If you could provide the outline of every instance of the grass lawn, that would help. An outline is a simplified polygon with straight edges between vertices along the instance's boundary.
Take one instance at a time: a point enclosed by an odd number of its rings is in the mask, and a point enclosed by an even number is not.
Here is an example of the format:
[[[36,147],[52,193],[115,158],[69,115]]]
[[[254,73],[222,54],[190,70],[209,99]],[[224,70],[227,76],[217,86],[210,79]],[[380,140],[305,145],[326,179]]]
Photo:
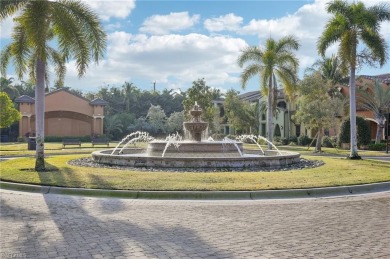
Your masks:
[[[64,149],[62,143],[56,142],[58,143],[45,143],[45,155],[70,154],[89,154],[94,151],[97,150],[105,149],[109,148],[113,149],[119,142],[111,142],[109,146],[103,145],[96,145],[94,148],[91,143],[81,143],[81,147],[73,145],[68,145]],[[28,144],[26,143],[0,143],[0,156],[20,156],[31,155],[31,156],[35,155],[35,150],[27,150]],[[137,143],[137,147],[146,147],[146,143]]]
[[[57,186],[110,189],[137,190],[254,190],[300,188],[321,187],[360,184],[377,182],[390,181],[390,163],[366,160],[349,160],[342,158],[322,156],[314,158],[325,161],[325,165],[315,168],[291,171],[265,172],[161,172],[153,172],[138,170],[136,171],[72,166],[67,164],[68,160],[89,156],[84,154],[50,156],[46,158],[47,167],[51,171],[38,173],[33,170],[35,159],[31,157],[8,160],[0,163],[1,171],[0,179],[6,181]],[[313,157],[302,156],[309,159],[313,159]]]
[[[107,145],[101,145],[93,147],[91,143],[82,143],[81,147],[77,146],[67,146],[63,149],[62,143],[56,142],[58,143],[45,143],[45,154],[49,155],[66,154],[88,154],[96,150],[107,149]],[[0,156],[12,156],[31,155],[35,155],[35,151],[27,150],[28,143],[0,143]],[[314,147],[308,148],[304,146],[278,146],[278,149],[290,151],[295,151],[300,153],[303,155],[318,155],[313,153],[314,151]],[[332,148],[322,148],[323,152],[321,155],[337,155],[345,157],[349,154],[349,150],[345,150]],[[385,153],[384,151],[376,151],[360,150],[358,155],[365,156],[379,156],[390,155]],[[256,145],[252,144],[244,144],[244,149],[259,149]],[[145,143],[137,143],[136,145],[137,147],[146,148],[147,144]],[[119,142],[110,142],[109,148],[114,148]],[[268,149],[264,144],[263,149]],[[135,147],[132,144],[131,147]]]

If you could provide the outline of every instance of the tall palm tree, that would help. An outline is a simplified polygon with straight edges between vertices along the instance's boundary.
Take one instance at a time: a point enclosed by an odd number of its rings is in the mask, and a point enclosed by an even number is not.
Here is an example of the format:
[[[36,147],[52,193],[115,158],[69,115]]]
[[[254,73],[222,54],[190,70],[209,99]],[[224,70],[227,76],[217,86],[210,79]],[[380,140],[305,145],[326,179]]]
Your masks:
[[[271,38],[267,39],[265,49],[262,49],[256,46],[250,46],[243,50],[241,54],[238,58],[238,63],[241,68],[248,63],[241,75],[241,85],[244,90],[249,80],[254,76],[260,75],[260,85],[262,93],[267,96],[268,109],[267,110],[267,138],[271,143],[273,136],[273,130],[272,126],[273,110],[275,102],[277,85],[277,79],[281,81],[284,87],[285,94],[288,96],[292,96],[297,80],[297,72],[299,64],[298,60],[291,50],[296,50],[300,47],[298,41],[292,36],[286,36],[277,41]],[[268,148],[273,148],[269,143]]]
[[[35,170],[40,171],[45,170],[44,157],[44,106],[45,85],[48,81],[47,67],[50,62],[54,64],[59,82],[63,80],[66,68],[65,62],[74,58],[80,78],[84,74],[91,60],[97,62],[103,56],[106,45],[106,35],[101,26],[97,15],[91,11],[87,5],[71,0],[50,1],[46,0],[34,1],[30,0],[8,1],[1,1],[0,21],[16,13],[18,17],[14,19],[15,23],[11,43],[4,48],[0,56],[1,66],[1,73],[5,74],[6,67],[12,58],[17,76],[21,79],[27,72],[35,83],[35,95],[36,101],[35,105],[36,121],[36,159]],[[57,41],[56,48],[50,45]]]
[[[385,124],[386,117],[385,116],[385,108],[390,105],[390,87],[385,88],[377,81],[375,81],[374,87],[368,91],[358,90],[358,102],[361,106],[364,109],[372,112],[374,116],[375,121],[377,124],[377,128],[376,139],[375,143],[380,143],[380,142]]]
[[[125,105],[125,111],[128,113],[132,112],[131,111],[131,107],[134,106],[135,98],[136,100],[135,91],[136,87],[133,83],[125,82],[122,88],[123,101]]]
[[[388,5],[382,4],[366,8],[362,2],[353,3],[349,4],[347,1],[335,0],[327,4],[327,12],[334,15],[327,23],[324,31],[318,41],[317,48],[320,54],[324,56],[327,48],[336,42],[340,42],[338,51],[338,55],[342,61],[346,63],[349,67],[350,74],[349,85],[350,107],[350,115],[351,125],[350,129],[351,143],[351,149],[349,158],[354,159],[361,159],[358,153],[357,147],[356,124],[356,92],[355,73],[357,66],[358,54],[357,50],[360,42],[364,43],[368,48],[365,53],[369,52],[372,60],[379,62],[381,67],[385,64],[387,57],[387,45],[383,37],[379,34],[380,22],[390,20],[390,13]]]

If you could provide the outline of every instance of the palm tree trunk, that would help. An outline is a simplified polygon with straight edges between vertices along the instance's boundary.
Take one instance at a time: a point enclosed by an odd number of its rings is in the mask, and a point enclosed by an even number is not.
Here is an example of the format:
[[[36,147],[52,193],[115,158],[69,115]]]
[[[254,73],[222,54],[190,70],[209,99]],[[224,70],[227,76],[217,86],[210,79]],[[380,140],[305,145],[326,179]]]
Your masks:
[[[273,92],[273,86],[272,88],[273,82],[272,76],[271,74],[269,81],[268,98],[267,103],[268,101],[267,118],[267,138],[269,142],[268,145],[268,149],[271,150],[272,148],[271,141],[272,143],[273,137],[272,118]]]
[[[362,158],[358,155],[357,140],[357,136],[356,115],[356,97],[355,66],[351,64],[350,73],[349,89],[350,103],[350,141],[351,147],[349,159],[360,159]]]
[[[378,122],[377,126],[377,130],[376,135],[375,144],[379,144],[381,141],[383,133],[383,129],[382,124],[379,124]]]
[[[35,171],[45,171],[44,152],[44,122],[45,100],[45,63],[37,58],[36,65],[36,76],[35,99],[35,111],[36,119],[35,117],[36,125],[36,158]]]

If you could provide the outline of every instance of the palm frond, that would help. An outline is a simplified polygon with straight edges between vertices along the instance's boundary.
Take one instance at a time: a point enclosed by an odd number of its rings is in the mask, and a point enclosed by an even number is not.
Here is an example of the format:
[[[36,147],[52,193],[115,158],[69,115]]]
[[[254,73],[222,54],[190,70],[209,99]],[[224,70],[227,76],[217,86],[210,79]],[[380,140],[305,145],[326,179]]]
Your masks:
[[[63,86],[64,82],[65,72],[66,74],[66,68],[64,55],[52,48],[48,46],[47,45],[47,50],[50,61],[54,64],[55,70],[57,76],[57,80],[55,84],[56,85]]]
[[[11,44],[10,55],[13,57],[14,61],[15,70],[18,78],[20,79],[23,78],[24,73],[26,73],[27,69],[27,61],[30,55],[30,50],[28,40],[25,29],[22,25],[17,22],[13,32],[12,35],[12,40],[13,40]]]
[[[106,46],[106,35],[100,25],[100,21],[87,5],[81,2],[69,1],[52,2],[53,11],[55,18],[53,21],[56,35],[58,36],[62,44],[60,44],[65,52],[71,51],[75,53],[75,57],[77,61],[80,76],[84,74],[86,66],[83,65],[89,62],[89,57],[93,57],[93,61],[97,63],[99,59],[103,57]],[[79,42],[74,42],[73,41],[74,37],[73,34],[77,35]],[[68,48],[64,42],[73,42],[70,46]],[[82,39],[79,35],[83,35]],[[80,51],[77,50],[81,47]]]
[[[380,36],[379,33],[372,31],[367,30],[363,30],[361,33],[361,37],[362,41],[366,44],[371,53],[372,59],[377,60],[378,60],[380,66],[383,66],[388,58],[388,46],[386,43],[385,39]]]
[[[339,16],[337,16],[332,19],[326,24],[325,29],[323,33],[320,37],[317,42],[317,49],[320,55],[323,56],[325,55],[325,52],[328,47],[340,40],[347,26],[346,22],[344,18]]]
[[[248,66],[247,66],[241,74],[240,78],[241,80],[241,86],[244,90],[245,89],[248,82],[252,77],[260,74],[262,69],[262,68],[260,65],[256,64],[252,64]]]
[[[11,57],[11,44],[9,44],[1,51],[0,58],[0,75],[3,75],[1,76],[6,77],[6,69],[9,63],[9,61]]]
[[[256,46],[250,46],[242,50],[242,54],[238,57],[237,61],[239,66],[242,67],[245,63],[250,62],[261,63],[263,52]]]
[[[1,21],[10,16],[11,16],[24,7],[29,1],[27,0],[1,0],[0,3],[0,21]]]

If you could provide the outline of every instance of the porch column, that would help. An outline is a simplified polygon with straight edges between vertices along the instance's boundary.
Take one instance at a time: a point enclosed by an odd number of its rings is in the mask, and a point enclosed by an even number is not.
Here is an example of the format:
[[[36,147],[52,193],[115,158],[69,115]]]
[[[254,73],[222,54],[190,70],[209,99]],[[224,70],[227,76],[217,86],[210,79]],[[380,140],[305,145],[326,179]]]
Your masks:
[[[94,134],[103,135],[103,122],[104,116],[100,115],[93,115],[93,132]]]

